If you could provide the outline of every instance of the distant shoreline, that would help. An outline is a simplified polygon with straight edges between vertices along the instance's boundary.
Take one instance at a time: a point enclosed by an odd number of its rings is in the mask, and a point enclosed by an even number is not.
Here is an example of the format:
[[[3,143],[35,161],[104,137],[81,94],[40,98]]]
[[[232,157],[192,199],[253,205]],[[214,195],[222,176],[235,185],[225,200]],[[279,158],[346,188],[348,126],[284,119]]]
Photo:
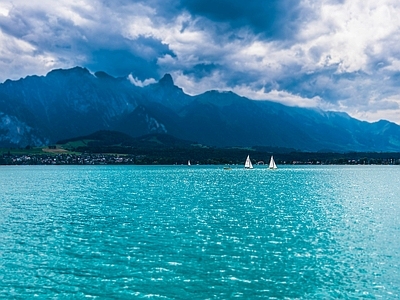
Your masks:
[[[0,152],[0,165],[186,165],[189,159],[193,165],[225,165],[238,166],[243,165],[245,160],[243,149],[238,153],[232,153],[230,155],[225,152],[221,153],[216,153],[208,158],[207,153],[180,153],[179,157],[168,152],[164,152],[132,155],[132,154],[76,153],[69,153],[65,151],[33,153],[11,152],[13,151]],[[278,165],[400,165],[400,153],[361,153],[357,152],[349,153],[322,153],[300,152],[294,152],[292,153],[273,153],[275,160]],[[270,153],[261,153],[254,151],[247,151],[252,159],[254,165],[258,164],[263,165],[269,160]]]

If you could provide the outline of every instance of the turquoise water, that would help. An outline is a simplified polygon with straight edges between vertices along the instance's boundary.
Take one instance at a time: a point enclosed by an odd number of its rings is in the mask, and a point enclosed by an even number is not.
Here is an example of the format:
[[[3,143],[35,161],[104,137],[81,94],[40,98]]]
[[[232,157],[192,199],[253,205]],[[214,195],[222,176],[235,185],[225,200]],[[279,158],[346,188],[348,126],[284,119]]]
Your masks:
[[[1,166],[0,171],[0,298],[11,299],[51,298],[64,299],[70,298],[129,299],[135,298],[192,299],[262,298],[277,299],[400,299],[400,166],[354,166],[282,167],[275,172],[260,168],[252,170],[237,169],[225,170],[221,167],[183,166]]]

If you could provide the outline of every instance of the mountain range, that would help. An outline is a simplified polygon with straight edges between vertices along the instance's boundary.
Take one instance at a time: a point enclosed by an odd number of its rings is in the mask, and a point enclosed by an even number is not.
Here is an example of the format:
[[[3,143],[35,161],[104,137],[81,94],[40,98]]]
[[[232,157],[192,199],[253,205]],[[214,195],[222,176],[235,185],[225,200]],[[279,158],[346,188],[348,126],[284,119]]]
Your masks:
[[[270,101],[258,101],[239,96],[231,92],[210,91],[194,96],[189,95],[175,85],[171,76],[167,74],[157,82],[143,87],[136,86],[126,77],[116,78],[102,72],[91,73],[86,68],[76,67],[71,69],[60,69],[51,71],[45,76],[29,76],[16,81],[8,80],[0,85],[0,147],[11,147],[40,146],[53,144],[60,140],[87,135],[100,130],[118,131],[136,137],[153,133],[165,133],[179,139],[216,147],[246,147],[259,146],[292,148],[303,151],[369,151],[400,152],[400,125],[383,120],[373,123],[357,120],[342,112],[333,112],[308,108],[290,107]]]

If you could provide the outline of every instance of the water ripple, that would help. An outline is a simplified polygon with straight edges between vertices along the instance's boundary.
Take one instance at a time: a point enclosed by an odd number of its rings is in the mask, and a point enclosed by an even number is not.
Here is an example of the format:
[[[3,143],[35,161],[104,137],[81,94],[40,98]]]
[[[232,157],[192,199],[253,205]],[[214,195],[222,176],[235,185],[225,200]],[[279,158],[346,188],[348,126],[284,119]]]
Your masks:
[[[177,299],[265,298],[276,299],[348,299],[371,298],[398,299],[400,295],[399,261],[400,205],[397,196],[400,191],[400,172],[399,168],[366,166],[342,167],[296,167],[282,168],[273,173],[265,169],[245,170],[238,168],[228,172],[219,167],[141,167],[137,166],[115,167],[108,166],[68,167],[37,166],[33,167],[0,167],[0,198],[0,298],[86,298],[117,299],[146,298]]]

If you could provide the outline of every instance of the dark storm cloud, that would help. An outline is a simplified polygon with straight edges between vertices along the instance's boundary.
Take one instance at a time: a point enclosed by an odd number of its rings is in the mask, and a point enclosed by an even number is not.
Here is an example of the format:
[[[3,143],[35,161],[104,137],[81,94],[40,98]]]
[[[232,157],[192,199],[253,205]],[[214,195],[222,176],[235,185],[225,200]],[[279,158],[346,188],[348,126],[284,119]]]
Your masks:
[[[201,63],[203,64],[198,64],[194,66],[183,71],[183,74],[187,75],[192,76],[198,79],[201,78],[208,76],[220,68],[220,66],[213,64],[207,64]]]
[[[133,82],[153,82],[166,73],[171,73],[176,84],[192,95],[211,89],[232,90],[242,95],[255,99],[268,99],[292,105],[312,106],[319,105],[324,108],[341,109],[369,119],[377,119],[392,109],[390,116],[400,121],[400,111],[394,111],[400,102],[399,91],[400,50],[398,46],[400,39],[399,25],[400,4],[395,0],[380,0],[376,2],[357,0],[254,0],[250,1],[226,0],[118,0],[112,1],[100,0],[60,1],[44,0],[38,1],[13,0],[0,3],[0,80],[15,79],[31,74],[42,75],[55,68],[69,68],[77,65],[86,67],[93,71],[104,71],[114,76],[130,76]]]
[[[70,49],[74,43],[75,40],[82,36],[81,28],[75,26],[71,20],[64,18],[53,18],[41,10],[31,10],[23,8],[21,10],[13,9],[10,13],[8,18],[0,18],[0,26],[3,31],[11,36],[23,39],[28,42],[37,47],[37,51],[55,48]]]
[[[160,76],[157,58],[166,55],[173,57],[176,55],[168,47],[168,45],[162,43],[158,40],[148,37],[138,37],[134,43],[127,40],[123,42],[121,41],[119,46],[114,48],[100,48],[94,47],[90,53],[90,58],[83,64],[90,69],[104,71],[115,76],[123,77],[132,74],[140,80],[144,80],[148,78],[157,78]]]
[[[158,72],[157,57],[167,54],[173,57],[174,53],[168,49],[167,45],[163,44],[159,41],[151,38],[140,37],[132,46],[127,40],[125,47],[118,47],[118,49],[94,49],[91,55],[91,59],[84,65],[90,69],[95,70],[99,69],[115,76],[126,76],[131,73],[136,77],[141,80],[149,78],[158,78],[159,76]]]
[[[52,52],[58,54],[58,61],[68,64],[72,67],[76,64],[95,70],[103,70],[115,76],[126,76],[132,72],[140,79],[159,76],[158,72],[157,59],[165,55],[176,56],[166,44],[154,37],[140,35],[132,40],[123,35],[124,30],[121,20],[115,19],[115,7],[111,10],[95,10],[77,6],[71,6],[71,12],[82,24],[75,22],[68,15],[54,15],[47,13],[41,8],[32,9],[28,7],[21,6],[10,10],[8,17],[0,16],[0,22],[1,30],[8,35],[28,42],[33,46],[35,55]],[[136,16],[130,16],[130,10],[124,11],[124,7],[120,7],[121,11],[119,18],[130,17],[134,23]]]
[[[196,16],[202,16],[213,21],[227,23],[231,26],[230,30],[246,27],[251,29],[254,33],[263,35],[265,37],[282,39],[292,37],[295,33],[300,20],[306,19],[310,12],[301,7],[299,1],[295,0],[281,0],[259,1],[224,0],[181,0],[181,7],[185,8],[192,14]]]

